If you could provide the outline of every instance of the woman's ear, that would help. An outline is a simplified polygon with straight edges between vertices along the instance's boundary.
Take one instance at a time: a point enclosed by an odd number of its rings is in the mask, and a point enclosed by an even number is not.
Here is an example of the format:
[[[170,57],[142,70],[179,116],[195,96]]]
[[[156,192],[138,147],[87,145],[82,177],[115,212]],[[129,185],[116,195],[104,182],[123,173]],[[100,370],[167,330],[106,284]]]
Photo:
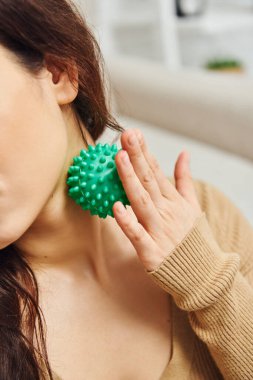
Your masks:
[[[51,81],[52,79],[51,85],[53,86],[53,90],[55,94],[57,101],[59,105],[63,105],[71,103],[76,97],[78,93],[78,70],[75,61],[69,60],[67,67],[61,67],[62,63],[58,63],[52,58],[48,55],[46,55],[45,60],[45,66],[47,70],[51,75]]]

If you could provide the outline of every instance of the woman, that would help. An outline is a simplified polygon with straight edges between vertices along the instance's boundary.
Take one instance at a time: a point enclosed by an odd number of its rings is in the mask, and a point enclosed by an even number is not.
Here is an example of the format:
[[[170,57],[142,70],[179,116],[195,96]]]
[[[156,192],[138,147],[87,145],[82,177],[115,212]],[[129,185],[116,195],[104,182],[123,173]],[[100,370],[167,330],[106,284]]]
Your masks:
[[[105,96],[100,51],[84,20],[73,4],[64,0],[0,0],[0,132],[0,340],[0,380],[60,379],[65,380],[174,379],[250,379],[253,375],[253,258],[253,230],[238,208],[216,188],[206,183],[191,179],[187,151],[180,154],[175,165],[174,178],[168,180],[149,151],[140,130],[123,130],[111,116]],[[114,217],[100,218],[82,210],[68,195],[66,181],[67,171],[73,157],[89,144],[94,145],[107,126],[120,132],[122,149],[115,157],[118,172],[131,204],[127,209],[122,209],[120,201],[113,204]]]

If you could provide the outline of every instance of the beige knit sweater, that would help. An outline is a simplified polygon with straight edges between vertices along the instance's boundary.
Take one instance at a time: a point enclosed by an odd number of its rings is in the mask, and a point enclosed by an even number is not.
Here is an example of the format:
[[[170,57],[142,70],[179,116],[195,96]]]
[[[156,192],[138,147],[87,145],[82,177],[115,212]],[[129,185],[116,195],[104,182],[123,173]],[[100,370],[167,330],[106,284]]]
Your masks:
[[[173,348],[172,357],[159,380],[210,380],[227,379],[240,380],[253,380],[253,228],[236,205],[216,187],[200,180],[194,179],[194,184],[203,213],[191,230],[183,240],[164,260],[157,270],[146,273],[151,280],[164,289],[172,299],[173,321]],[[55,380],[65,380],[58,377],[55,373]],[[86,378],[84,373],[83,380],[91,380]],[[174,179],[170,178],[173,183]]]

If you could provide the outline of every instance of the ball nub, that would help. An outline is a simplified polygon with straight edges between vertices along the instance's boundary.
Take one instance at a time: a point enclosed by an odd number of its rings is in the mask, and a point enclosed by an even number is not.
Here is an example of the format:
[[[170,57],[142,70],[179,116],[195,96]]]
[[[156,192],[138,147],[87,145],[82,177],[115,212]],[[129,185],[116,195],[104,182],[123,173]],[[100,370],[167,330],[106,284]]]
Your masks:
[[[114,218],[114,214],[112,208],[114,203],[119,200],[126,206],[130,204],[117,171],[115,160],[118,149],[116,144],[111,145],[98,143],[96,146],[88,145],[88,150],[81,149],[79,156],[74,157],[72,165],[69,168],[66,182],[69,185],[68,194],[75,202],[81,206],[83,210],[89,210],[92,215],[97,215],[102,218],[106,218],[108,214]]]

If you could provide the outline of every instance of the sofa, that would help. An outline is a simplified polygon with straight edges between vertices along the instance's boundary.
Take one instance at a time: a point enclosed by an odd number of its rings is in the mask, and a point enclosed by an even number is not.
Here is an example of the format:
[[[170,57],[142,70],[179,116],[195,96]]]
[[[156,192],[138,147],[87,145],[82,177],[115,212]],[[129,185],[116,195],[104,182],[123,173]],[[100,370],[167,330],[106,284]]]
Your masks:
[[[105,58],[105,66],[109,104],[116,119],[125,129],[137,127],[143,132],[151,152],[156,156],[166,176],[172,176],[176,160],[180,152],[184,149],[189,151],[191,158],[191,171],[194,178],[204,180],[216,186],[235,203],[253,226],[253,95],[253,79],[245,75],[217,73],[198,70],[190,70],[182,69],[175,71],[170,71],[160,63],[127,56],[111,56]],[[115,143],[121,148],[119,135],[107,128],[98,141]]]

